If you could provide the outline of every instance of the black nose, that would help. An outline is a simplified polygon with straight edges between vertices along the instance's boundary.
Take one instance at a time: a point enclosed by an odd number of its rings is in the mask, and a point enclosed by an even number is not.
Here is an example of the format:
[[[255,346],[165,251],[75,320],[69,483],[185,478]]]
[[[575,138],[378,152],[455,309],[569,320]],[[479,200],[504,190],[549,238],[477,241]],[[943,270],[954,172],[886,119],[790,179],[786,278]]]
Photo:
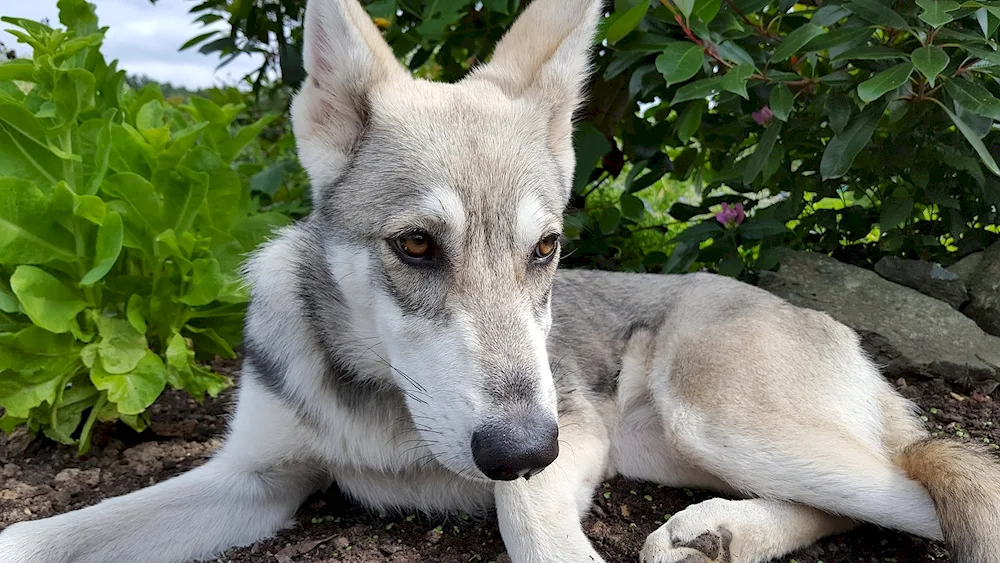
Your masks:
[[[474,460],[478,468],[490,479],[507,481],[536,473],[549,465],[555,460],[559,453],[558,426],[556,420],[540,419],[532,419],[520,424],[499,424],[484,426],[473,433],[471,444]]]

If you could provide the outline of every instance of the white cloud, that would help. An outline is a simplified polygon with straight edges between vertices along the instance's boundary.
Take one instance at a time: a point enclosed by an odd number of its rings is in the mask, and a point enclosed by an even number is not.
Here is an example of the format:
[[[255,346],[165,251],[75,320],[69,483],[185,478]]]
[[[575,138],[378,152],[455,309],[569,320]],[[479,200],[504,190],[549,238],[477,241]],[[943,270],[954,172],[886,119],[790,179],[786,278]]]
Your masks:
[[[155,5],[146,0],[90,0],[96,5],[100,25],[109,27],[102,50],[108,60],[119,59],[119,66],[132,74],[145,74],[159,81],[192,88],[235,83],[243,76],[258,67],[261,61],[259,57],[241,56],[219,71],[214,70],[220,61],[217,54],[203,55],[194,48],[179,53],[178,48],[189,39],[213,29],[225,29],[225,22],[220,22],[209,29],[191,21],[195,18],[187,11],[198,3],[191,0],[159,0]],[[39,21],[47,18],[53,26],[59,25],[55,0],[37,0],[33,2],[18,2],[16,7],[3,9],[2,14]],[[0,31],[0,40],[20,54],[28,52],[28,48],[4,31]],[[6,29],[10,24],[0,24],[0,29]]]

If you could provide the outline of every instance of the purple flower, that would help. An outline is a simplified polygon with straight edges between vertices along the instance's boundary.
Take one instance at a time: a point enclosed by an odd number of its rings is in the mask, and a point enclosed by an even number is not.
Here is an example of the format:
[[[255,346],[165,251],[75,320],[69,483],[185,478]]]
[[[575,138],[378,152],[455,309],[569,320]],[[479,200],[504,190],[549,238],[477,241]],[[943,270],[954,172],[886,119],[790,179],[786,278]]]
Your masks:
[[[774,115],[771,109],[765,104],[761,109],[751,114],[753,119],[757,124],[761,126],[765,126],[770,123],[774,119]]]
[[[735,226],[741,224],[745,219],[745,214],[742,203],[737,203],[731,207],[726,203],[721,203],[722,210],[715,215],[716,220],[721,224],[727,227]]]

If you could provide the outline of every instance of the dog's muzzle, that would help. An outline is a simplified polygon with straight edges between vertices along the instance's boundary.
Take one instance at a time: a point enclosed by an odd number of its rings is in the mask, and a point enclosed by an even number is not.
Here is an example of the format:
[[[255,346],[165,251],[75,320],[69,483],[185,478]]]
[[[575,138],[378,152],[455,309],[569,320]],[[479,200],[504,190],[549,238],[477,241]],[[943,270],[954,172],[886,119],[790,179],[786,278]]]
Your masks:
[[[549,465],[557,458],[559,451],[557,421],[546,419],[530,419],[521,424],[494,424],[483,426],[473,433],[471,446],[475,464],[489,479],[507,481],[536,474]]]

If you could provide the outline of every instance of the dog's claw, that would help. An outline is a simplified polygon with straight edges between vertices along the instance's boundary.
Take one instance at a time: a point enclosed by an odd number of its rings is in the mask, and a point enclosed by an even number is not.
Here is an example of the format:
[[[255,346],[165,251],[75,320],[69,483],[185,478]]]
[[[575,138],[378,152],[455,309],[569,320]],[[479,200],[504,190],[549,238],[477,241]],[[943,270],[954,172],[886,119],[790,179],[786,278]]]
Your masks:
[[[652,534],[647,540],[640,557],[643,563],[731,563],[730,550],[730,545],[732,541],[732,534],[728,529],[720,528],[714,531],[706,531],[687,541],[680,540],[668,532],[664,527]]]
[[[723,541],[721,535],[709,532],[705,532],[689,542],[677,544],[681,547],[686,547],[698,550],[710,559],[715,561],[723,549],[722,545]]]

